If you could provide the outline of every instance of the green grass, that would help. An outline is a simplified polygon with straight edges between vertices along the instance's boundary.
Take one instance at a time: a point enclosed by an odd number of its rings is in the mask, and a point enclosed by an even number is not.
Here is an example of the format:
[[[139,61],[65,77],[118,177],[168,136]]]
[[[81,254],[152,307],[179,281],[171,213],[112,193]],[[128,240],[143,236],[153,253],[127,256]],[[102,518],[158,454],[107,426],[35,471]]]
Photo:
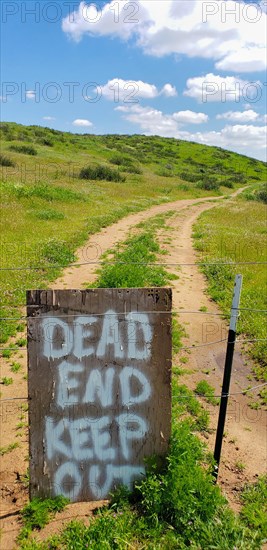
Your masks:
[[[87,197],[82,194],[72,190],[57,186],[50,186],[48,183],[39,182],[33,186],[17,184],[13,185],[13,189],[11,190],[17,198],[39,198],[44,200],[48,202],[60,201],[61,202],[71,202],[76,201],[87,200]]]
[[[92,286],[100,288],[131,288],[152,286],[156,287],[163,286],[171,280],[172,276],[160,265],[152,265],[161,263],[159,257],[163,252],[159,245],[157,237],[157,232],[161,229],[167,229],[166,223],[166,219],[174,214],[173,210],[164,214],[152,217],[145,222],[141,222],[137,227],[138,233],[134,232],[133,236],[130,235],[126,241],[104,255],[104,262],[99,270],[99,277]]]
[[[93,550],[104,549],[112,550],[141,549],[147,548],[151,550],[184,549],[190,547],[196,550],[251,550],[260,549],[265,532],[264,508],[266,504],[265,490],[261,483],[254,489],[248,488],[242,497],[246,503],[239,518],[229,508],[217,485],[212,480],[212,462],[203,445],[197,437],[192,434],[190,424],[186,421],[180,421],[174,426],[169,456],[159,472],[155,461],[151,461],[145,480],[136,484],[133,493],[129,493],[126,489],[122,488],[115,493],[109,505],[96,512],[95,516],[85,523],[73,520],[61,532],[40,543],[28,537],[33,528],[40,529],[49,518],[50,512],[60,508],[51,501],[34,501],[24,509],[23,516],[25,526],[20,535],[21,548],[28,550],[41,549],[76,550],[88,548]]]
[[[13,165],[1,166],[0,178],[1,218],[1,246],[0,255],[1,265],[3,269],[40,266],[40,270],[0,271],[1,310],[0,316],[15,319],[0,321],[0,341],[3,343],[16,334],[17,328],[18,307],[25,303],[25,290],[29,288],[44,288],[60,274],[60,269],[51,269],[51,262],[45,260],[45,248],[56,247],[54,256],[59,257],[59,246],[67,250],[68,261],[72,261],[76,249],[91,235],[130,213],[146,209],[155,204],[186,198],[195,198],[221,194],[229,191],[223,184],[224,180],[230,178],[238,180],[237,174],[243,174],[247,182],[264,181],[264,163],[214,147],[208,147],[178,140],[157,137],[112,135],[104,136],[73,134],[36,126],[24,126],[13,123],[0,123],[1,154],[9,159]],[[122,176],[125,181],[88,180],[78,178],[85,165],[101,171],[103,166]],[[207,176],[221,182],[220,190],[212,191],[200,189],[196,183]],[[175,176],[170,178],[155,174],[160,165]],[[21,154],[22,148],[25,154],[32,147],[39,155]],[[181,171],[187,178],[193,175],[194,182],[187,181],[180,176]],[[234,188],[240,186],[241,182],[235,181]]]
[[[6,386],[13,384],[13,378],[9,377],[2,377],[0,383],[1,384],[5,385]]]
[[[205,398],[206,398],[207,402],[213,405],[218,405],[220,400],[214,396],[214,392],[215,392],[214,388],[205,380],[201,380],[197,385],[195,389],[195,393]]]
[[[13,345],[11,346],[10,347],[10,348],[3,349],[1,353],[3,358],[9,359],[11,357],[13,350],[11,349],[12,347],[15,348],[15,346]]]
[[[11,366],[11,371],[14,373],[18,372],[22,368],[21,364],[17,362],[13,362]]]
[[[64,219],[65,216],[64,213],[55,211],[56,210],[48,209],[42,209],[44,210],[36,211],[35,214],[36,218],[43,220],[60,220]]]
[[[125,243],[121,250],[115,252],[114,264],[106,263],[102,268],[100,276],[94,285],[101,288],[117,288],[130,287],[128,288],[151,286],[162,286],[167,282],[168,278],[166,270],[162,266],[146,265],[157,261],[157,254],[160,250],[159,246],[153,235],[147,231],[129,238]]]
[[[232,512],[212,477],[213,461],[205,446],[194,433],[209,431],[209,413],[201,404],[193,392],[184,385],[180,385],[178,378],[174,374],[172,384],[172,435],[169,453],[165,460],[152,457],[147,461],[147,476],[142,482],[137,482],[132,493],[122,487],[114,495],[109,505],[101,509],[87,522],[71,521],[61,532],[40,543],[36,542],[31,535],[33,529],[39,529],[51,518],[51,500],[33,501],[23,512],[24,527],[18,540],[24,550],[47,550],[52,548],[60,550],[106,549],[111,550],[142,549],[146,548],[152,550],[185,549],[189,547],[196,550],[255,550],[260,550],[265,531],[260,527],[260,511],[263,504],[263,490],[252,501],[253,513],[244,507],[243,516],[239,517]],[[129,263],[137,260],[142,263],[142,270],[138,275],[140,285],[154,284],[154,280],[166,285],[167,273],[158,273],[158,266],[147,266],[147,262],[157,261],[161,251],[158,243],[157,234],[165,228],[167,215],[155,217],[139,225],[139,232],[128,238],[118,250],[109,251],[105,258],[115,254],[116,263],[102,266],[97,283],[99,287],[109,283],[116,287],[133,282]],[[173,343],[175,352],[180,350],[182,330],[174,316],[173,329]],[[208,385],[201,385],[200,390],[210,396],[214,390]]]
[[[261,202],[246,200],[247,193],[235,200],[214,208],[200,216],[194,230],[195,246],[199,253],[199,262],[212,263],[202,268],[207,278],[209,294],[220,306],[225,314],[229,314],[232,298],[235,275],[239,273],[243,274],[243,283],[240,307],[249,310],[263,310],[263,312],[241,311],[238,321],[238,333],[243,335],[241,339],[254,340],[259,340],[249,345],[251,355],[256,361],[255,373],[259,380],[267,380],[266,361],[266,313],[267,307],[266,286],[267,278],[266,265],[255,265],[255,262],[266,262],[267,258],[266,235],[266,206]],[[251,262],[253,265],[242,265],[243,262]],[[230,265],[218,265],[222,263],[227,263]],[[241,264],[235,266],[236,262]]]
[[[256,484],[248,484],[244,489],[242,493],[241,498],[243,502],[243,507],[241,513],[241,517],[244,522],[250,529],[254,529],[259,530],[263,539],[267,539],[267,475],[260,476]]]
[[[21,347],[25,347],[27,344],[27,339],[22,337],[17,340],[16,341],[16,346]]]
[[[22,509],[21,515],[22,517],[23,527],[17,540],[23,543],[23,540],[27,539],[29,535],[34,528],[39,530],[45,526],[52,518],[56,512],[62,511],[69,502],[69,500],[62,496],[58,496],[53,499],[47,499],[43,500],[39,499],[34,499]]]
[[[8,446],[4,447],[0,447],[0,456],[2,456],[10,452],[18,447],[19,447],[19,443],[15,442],[16,443],[9,444]]]

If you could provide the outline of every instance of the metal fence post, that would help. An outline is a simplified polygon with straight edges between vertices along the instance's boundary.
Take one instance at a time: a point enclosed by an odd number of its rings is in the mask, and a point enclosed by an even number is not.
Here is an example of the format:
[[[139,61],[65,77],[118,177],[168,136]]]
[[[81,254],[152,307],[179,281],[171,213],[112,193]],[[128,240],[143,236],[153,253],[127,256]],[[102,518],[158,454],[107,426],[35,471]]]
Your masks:
[[[227,348],[224,371],[224,375],[221,396],[220,406],[214,454],[215,464],[213,473],[216,483],[217,479],[220,461],[223,436],[226,416],[230,383],[236,336],[236,328],[242,283],[242,275],[238,274],[235,278],[235,282],[231,310],[231,316],[228,337]]]

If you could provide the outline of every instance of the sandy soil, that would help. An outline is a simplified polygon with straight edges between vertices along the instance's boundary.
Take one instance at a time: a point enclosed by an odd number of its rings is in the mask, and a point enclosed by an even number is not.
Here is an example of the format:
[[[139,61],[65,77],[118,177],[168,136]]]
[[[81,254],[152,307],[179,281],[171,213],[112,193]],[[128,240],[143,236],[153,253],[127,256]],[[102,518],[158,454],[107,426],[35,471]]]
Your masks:
[[[220,316],[198,312],[201,305],[214,314],[220,313],[217,307],[207,296],[205,279],[195,265],[185,265],[178,270],[172,265],[169,269],[179,275],[179,279],[173,282],[173,309],[180,312],[179,320],[185,327],[187,335],[183,340],[183,346],[192,348],[182,350],[174,360],[174,364],[181,364],[188,372],[181,379],[193,390],[199,380],[205,379],[216,388],[216,393],[220,394],[225,353],[226,343],[211,343],[227,337],[227,328]],[[2,456],[0,472],[1,492],[1,522],[2,534],[1,549],[8,550],[16,548],[15,539],[20,529],[19,510],[27,502],[28,492],[24,477],[27,467],[28,454],[27,431],[27,414],[24,410],[27,396],[26,379],[26,352],[22,351],[12,355],[10,360],[1,359],[1,377],[5,376],[14,378],[14,384],[2,387],[1,422],[1,446],[5,447],[18,442],[18,447]],[[250,362],[238,343],[235,356],[231,389],[232,396],[229,400],[229,407],[218,482],[222,487],[234,509],[239,509],[239,492],[245,481],[253,481],[265,470],[267,453],[266,440],[267,412],[262,410],[254,411],[248,407],[248,398],[239,393],[248,385],[247,375],[250,371]],[[78,267],[67,268],[59,279],[52,284],[50,288],[81,288],[96,278],[95,271],[101,254],[125,239],[130,228],[151,216],[172,210],[178,213],[167,222],[171,229],[164,230],[160,237],[167,254],[164,258],[165,263],[195,264],[197,258],[192,245],[192,226],[201,212],[212,207],[217,201],[213,199],[185,200],[152,207],[147,211],[131,215],[91,237],[87,243],[77,251],[78,263],[87,263]],[[57,531],[61,526],[74,517],[87,518],[100,503],[79,503],[68,506],[65,511],[46,527],[39,537],[43,538]],[[212,432],[206,435],[206,442],[212,452],[214,445],[215,431],[219,408],[207,405],[211,413],[211,424]],[[11,363],[15,361],[23,365],[16,375],[10,371]],[[192,314],[185,311],[195,311],[199,313]]]

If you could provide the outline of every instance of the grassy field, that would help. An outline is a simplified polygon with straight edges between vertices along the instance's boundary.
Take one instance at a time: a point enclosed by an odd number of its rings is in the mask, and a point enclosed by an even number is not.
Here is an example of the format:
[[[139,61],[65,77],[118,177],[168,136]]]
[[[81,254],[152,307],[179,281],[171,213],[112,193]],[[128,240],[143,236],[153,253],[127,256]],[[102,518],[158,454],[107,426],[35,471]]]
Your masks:
[[[226,195],[248,183],[258,186],[265,178],[265,167],[264,163],[217,148],[157,137],[75,135],[38,127],[25,127],[12,123],[1,123],[0,183],[2,211],[1,222],[1,317],[8,318],[1,321],[1,342],[5,345],[9,337],[23,328],[22,323],[16,320],[25,302],[25,289],[30,288],[44,288],[60,273],[60,266],[75,262],[75,250],[92,234],[129,213],[145,209],[154,204],[186,198]],[[176,373],[173,382],[173,436],[169,455],[164,470],[157,473],[152,465],[145,480],[131,496],[123,490],[115,496],[110,506],[100,511],[88,526],[73,521],[61,534],[41,544],[29,539],[32,528],[41,527],[56,510],[60,510],[65,503],[47,501],[30,504],[23,514],[25,526],[20,538],[21,548],[28,550],[54,548],[63,549],[80,548],[105,549],[147,548],[153,550],[164,548],[212,548],[219,550],[260,548],[262,539],[267,536],[267,528],[262,511],[266,505],[266,480],[262,479],[257,485],[244,492],[244,507],[240,517],[233,514],[211,478],[212,462],[205,448],[194,433],[208,430],[209,415],[186,386],[180,384]],[[117,265],[105,266],[99,274],[97,286],[137,286],[165,284],[170,280],[163,268],[124,266],[128,261],[151,262],[161,254],[156,232],[165,224],[165,216],[155,218],[139,227],[139,232],[131,236],[116,253]],[[245,211],[243,224],[253,239],[254,246],[261,247],[260,231],[262,227],[260,205],[253,203],[251,208],[257,209],[249,216]],[[180,327],[174,319],[173,338],[176,352],[179,346]],[[250,206],[249,202],[236,201],[237,210]],[[25,347],[25,340],[21,339],[14,344]],[[205,238],[205,222],[199,242]],[[224,224],[225,208],[220,223]],[[6,356],[11,352],[7,350],[1,353]],[[238,243],[238,229],[236,225],[236,238]],[[2,454],[8,452],[8,448],[3,448]],[[6,378],[5,385],[13,379]],[[13,369],[19,368],[14,362]]]
[[[243,274],[243,284],[240,307],[244,309],[240,314],[238,322],[238,332],[248,339],[255,340],[249,347],[251,354],[257,362],[255,373],[259,379],[267,381],[266,362],[266,321],[267,299],[266,288],[267,278],[266,265],[257,265],[257,262],[267,262],[267,247],[266,204],[256,199],[253,191],[246,191],[233,201],[227,202],[222,206],[216,207],[201,215],[196,225],[194,234],[196,247],[199,252],[201,262],[213,262],[214,265],[203,266],[203,271],[207,277],[209,292],[212,298],[217,301],[225,313],[229,313],[229,305],[231,299],[235,274],[239,273]],[[215,264],[217,262],[230,263],[224,266]],[[260,196],[264,199],[264,186]],[[252,265],[242,265],[243,262],[250,262]],[[234,265],[239,262],[241,265]]]
[[[0,284],[2,300],[1,316],[8,319],[1,321],[0,342],[5,343],[10,335],[15,335],[18,323],[9,319],[18,317],[18,308],[25,303],[25,289],[30,288],[45,288],[61,271],[54,265],[66,265],[75,260],[75,250],[91,234],[132,212],[145,209],[154,204],[179,199],[224,194],[249,182],[257,183],[264,180],[264,163],[214,147],[209,147],[168,138],[137,136],[111,136],[78,135],[35,126],[28,127],[12,123],[0,123],[1,146],[0,165],[1,169],[0,186],[2,212],[1,217],[1,261]]]
[[[243,507],[240,515],[235,515],[230,509],[218,486],[214,484],[212,476],[213,461],[205,446],[197,436],[195,432],[207,432],[209,428],[209,414],[187,387],[179,383],[179,375],[176,371],[173,377],[172,402],[172,437],[170,449],[166,462],[159,471],[156,461],[152,459],[148,465],[146,479],[138,483],[132,493],[123,487],[115,493],[109,505],[99,510],[87,524],[74,520],[64,527],[62,532],[39,544],[31,538],[33,529],[41,529],[57,511],[62,509],[66,502],[59,496],[55,500],[33,501],[22,510],[22,521],[24,525],[19,537],[19,543],[24,550],[47,550],[51,548],[65,550],[89,548],[93,550],[105,549],[110,550],[145,549],[156,550],[167,549],[220,550],[260,550],[262,541],[267,535],[266,509],[267,497],[266,477],[260,478],[257,484],[246,487],[242,494]],[[141,261],[135,286],[168,284],[168,275],[162,267],[145,265],[147,261],[160,260],[161,251],[157,235],[158,231],[166,226],[168,215],[157,216],[141,224],[138,232],[134,231],[122,245],[120,249],[111,250],[107,255],[113,261],[100,270],[96,286],[132,286],[137,267],[132,263],[125,266],[124,262],[130,258],[131,262]],[[174,323],[174,343],[179,348],[179,334]],[[199,394],[211,389],[203,385],[197,388]]]

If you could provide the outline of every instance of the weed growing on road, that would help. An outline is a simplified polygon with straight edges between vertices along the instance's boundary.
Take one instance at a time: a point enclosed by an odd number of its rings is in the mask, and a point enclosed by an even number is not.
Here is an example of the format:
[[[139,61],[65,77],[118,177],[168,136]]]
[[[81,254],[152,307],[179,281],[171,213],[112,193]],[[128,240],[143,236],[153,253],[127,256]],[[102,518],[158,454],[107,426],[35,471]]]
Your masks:
[[[69,499],[62,496],[58,496],[53,499],[45,499],[43,500],[35,498],[28,504],[24,507],[21,513],[22,521],[24,526],[19,535],[18,541],[23,544],[23,540],[27,538],[34,528],[39,530],[44,527],[55,514],[57,512],[62,511],[69,502]]]
[[[0,456],[2,456],[10,452],[18,447],[19,447],[19,443],[15,442],[16,443],[9,444],[8,446],[4,447],[0,447]]]
[[[205,398],[207,402],[213,405],[218,405],[220,401],[220,399],[219,399],[214,396],[215,390],[206,380],[201,380],[197,385],[195,389],[195,393]]]

